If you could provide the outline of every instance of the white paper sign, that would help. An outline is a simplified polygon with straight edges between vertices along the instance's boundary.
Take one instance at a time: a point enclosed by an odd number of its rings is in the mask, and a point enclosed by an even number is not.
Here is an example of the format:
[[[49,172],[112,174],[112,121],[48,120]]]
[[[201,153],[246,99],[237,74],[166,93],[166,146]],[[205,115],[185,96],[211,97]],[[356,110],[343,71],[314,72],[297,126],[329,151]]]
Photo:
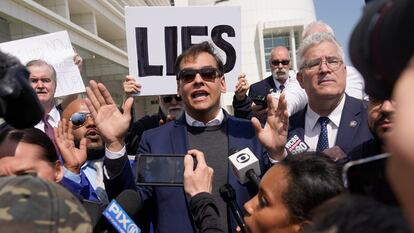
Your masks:
[[[241,15],[239,6],[210,6],[206,7],[126,7],[126,21],[127,43],[129,62],[129,73],[134,76],[142,86],[140,95],[150,95],[175,94],[177,90],[176,83],[176,78],[174,68],[176,57],[182,53],[183,47],[186,48],[191,44],[196,44],[204,41],[208,41],[215,46],[217,52],[225,65],[225,73],[227,88],[227,92],[233,92],[237,82],[237,78],[241,70]]]
[[[0,44],[0,50],[15,56],[24,64],[35,59],[40,59],[44,60],[50,64],[55,68],[57,75],[57,85],[55,97],[63,96],[76,93],[84,92],[85,88],[78,68],[73,61],[74,52],[67,31],[62,31],[60,32],[52,33],[18,40],[7,42]]]

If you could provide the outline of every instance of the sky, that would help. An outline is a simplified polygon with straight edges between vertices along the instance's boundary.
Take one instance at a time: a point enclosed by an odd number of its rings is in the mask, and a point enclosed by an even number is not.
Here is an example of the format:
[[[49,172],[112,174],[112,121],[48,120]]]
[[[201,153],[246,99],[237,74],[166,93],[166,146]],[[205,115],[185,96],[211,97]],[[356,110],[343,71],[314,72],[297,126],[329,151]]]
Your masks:
[[[330,25],[333,29],[339,43],[343,47],[345,54],[345,60],[347,64],[351,64],[348,53],[348,43],[354,27],[358,22],[362,14],[363,7],[365,6],[365,0],[313,0],[314,2],[316,16],[317,20],[321,20]]]

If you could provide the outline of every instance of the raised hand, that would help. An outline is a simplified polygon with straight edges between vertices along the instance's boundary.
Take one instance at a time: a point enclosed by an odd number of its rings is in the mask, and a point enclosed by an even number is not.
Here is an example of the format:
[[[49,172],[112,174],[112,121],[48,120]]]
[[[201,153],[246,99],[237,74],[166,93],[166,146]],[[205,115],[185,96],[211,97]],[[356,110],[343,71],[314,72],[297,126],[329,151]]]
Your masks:
[[[87,159],[87,142],[86,138],[82,138],[80,142],[79,148],[76,148],[74,141],[73,130],[72,132],[73,127],[72,123],[63,118],[58,124],[58,128],[54,128],[55,136],[55,141],[61,155],[64,161],[64,165],[67,169],[73,173],[78,174],[80,173],[80,169]]]
[[[83,60],[81,56],[77,53],[76,49],[73,46],[73,49],[75,53],[74,57],[73,55],[73,60],[74,64],[78,67],[79,71],[82,71]]]
[[[250,86],[249,85],[246,78],[246,74],[240,74],[238,78],[238,82],[236,86],[235,92],[235,96],[238,101],[241,101],[245,99],[246,98],[246,94],[249,89]]]
[[[123,83],[123,88],[125,93],[128,97],[134,94],[136,94],[140,92],[141,90],[141,84],[138,83],[133,76],[127,75]]]
[[[124,138],[129,126],[131,118],[131,109],[133,102],[133,98],[129,97],[125,102],[123,108],[125,112],[121,113],[112,98],[109,92],[102,83],[97,83],[93,80],[91,80],[86,90],[88,98],[85,101],[89,109],[97,127],[103,138],[107,148],[111,151],[120,151],[124,145]]]
[[[256,134],[260,142],[266,149],[271,157],[276,160],[281,160],[284,156],[284,147],[286,143],[287,139],[288,129],[288,118],[287,103],[284,94],[281,94],[278,100],[278,102],[270,95],[267,96],[268,110],[267,119],[264,128],[262,128],[258,119],[253,117],[251,121],[256,131]]]
[[[212,189],[212,185],[213,169],[206,164],[203,152],[193,149],[194,150],[189,150],[187,154],[184,159],[184,189],[187,194],[192,197],[197,194],[202,192],[206,192],[211,193]],[[194,171],[194,161],[193,157],[195,157],[197,161],[197,165]]]

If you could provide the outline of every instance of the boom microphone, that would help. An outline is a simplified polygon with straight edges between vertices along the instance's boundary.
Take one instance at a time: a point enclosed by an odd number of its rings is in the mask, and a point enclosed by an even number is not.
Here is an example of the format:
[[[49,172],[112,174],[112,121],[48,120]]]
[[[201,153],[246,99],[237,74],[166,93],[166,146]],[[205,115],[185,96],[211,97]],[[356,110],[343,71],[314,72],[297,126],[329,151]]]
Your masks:
[[[243,218],[242,212],[236,201],[236,194],[234,188],[229,184],[225,184],[219,188],[220,195],[222,199],[226,202],[230,209],[238,225],[241,229],[241,233],[247,233],[246,225]]]

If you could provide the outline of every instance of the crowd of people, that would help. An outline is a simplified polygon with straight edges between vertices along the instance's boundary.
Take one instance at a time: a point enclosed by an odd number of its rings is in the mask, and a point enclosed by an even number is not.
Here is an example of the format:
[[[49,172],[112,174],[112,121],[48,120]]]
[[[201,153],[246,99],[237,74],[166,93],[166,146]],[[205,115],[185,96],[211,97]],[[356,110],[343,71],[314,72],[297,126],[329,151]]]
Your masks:
[[[5,95],[1,91],[0,112],[5,120],[0,125],[0,177],[0,207],[5,210],[0,213],[0,230],[16,232],[56,232],[63,229],[67,232],[111,232],[116,230],[102,220],[104,208],[126,190],[135,190],[139,198],[139,209],[130,216],[143,232],[246,232],[255,233],[278,232],[409,232],[414,229],[414,183],[414,160],[411,140],[414,136],[411,123],[412,109],[410,105],[414,72],[414,46],[412,46],[414,18],[414,3],[410,0],[378,0],[369,2],[351,38],[350,53],[355,68],[344,63],[344,53],[329,25],[318,20],[304,27],[301,44],[297,50],[297,76],[289,75],[292,64],[288,49],[283,46],[273,47],[269,60],[271,75],[249,86],[247,75],[239,75],[233,99],[234,116],[221,107],[221,98],[227,87],[223,62],[209,41],[193,45],[179,55],[176,62],[177,95],[158,95],[159,112],[134,120],[133,98],[143,87],[133,76],[126,76],[123,85],[125,98],[120,108],[104,84],[91,80],[86,88],[86,99],[71,94],[58,104],[55,97],[57,75],[53,66],[43,60],[32,60],[24,66],[7,54],[0,53],[0,79],[22,94]],[[344,179],[343,167],[383,153],[390,154],[384,169],[392,189],[389,194],[397,198],[398,204],[385,203],[371,195],[353,192],[349,189],[351,180]],[[183,155],[183,185],[136,185],[136,161],[134,156],[140,154],[165,155]],[[228,159],[234,153],[248,147],[257,159],[261,181],[242,183]],[[292,153],[285,145],[293,139],[306,145],[306,152]],[[9,103],[17,99],[31,108],[15,110]],[[82,59],[76,54],[72,60],[82,70]],[[21,116],[21,123],[9,116]],[[382,177],[371,176],[373,183]],[[225,195],[231,196],[231,205]],[[32,119],[24,119],[28,115],[32,115]]]

